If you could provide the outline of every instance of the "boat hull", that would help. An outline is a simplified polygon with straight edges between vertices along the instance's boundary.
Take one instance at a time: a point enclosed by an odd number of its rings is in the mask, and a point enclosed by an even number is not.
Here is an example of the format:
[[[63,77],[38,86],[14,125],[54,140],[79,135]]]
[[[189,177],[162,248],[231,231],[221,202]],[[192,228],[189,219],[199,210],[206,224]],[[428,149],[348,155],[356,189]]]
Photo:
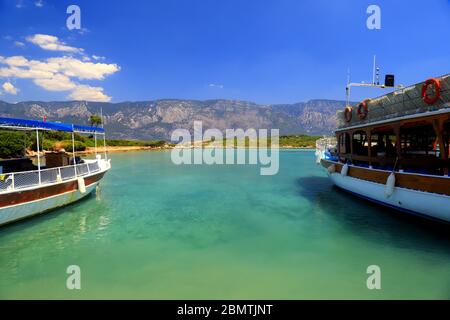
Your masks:
[[[79,190],[77,180],[72,180],[54,185],[37,188],[32,190],[20,191],[3,195],[0,195],[0,225],[4,225],[12,222],[30,217],[61,207],[71,204],[91,194],[96,188],[105,173],[104,171],[91,176],[85,177],[85,183],[86,189],[83,193]]]
[[[339,170],[335,172],[328,172],[329,177],[336,186],[342,189],[365,199],[405,212],[445,222],[450,223],[450,196],[440,193],[436,193],[419,190],[410,189],[396,186],[392,195],[387,196],[385,192],[386,188],[385,184],[381,183],[341,174]],[[323,165],[327,167],[334,162],[326,161],[327,163]],[[417,180],[417,177],[412,176],[411,179]],[[450,183],[449,179],[446,183]],[[371,169],[364,169],[368,171]]]

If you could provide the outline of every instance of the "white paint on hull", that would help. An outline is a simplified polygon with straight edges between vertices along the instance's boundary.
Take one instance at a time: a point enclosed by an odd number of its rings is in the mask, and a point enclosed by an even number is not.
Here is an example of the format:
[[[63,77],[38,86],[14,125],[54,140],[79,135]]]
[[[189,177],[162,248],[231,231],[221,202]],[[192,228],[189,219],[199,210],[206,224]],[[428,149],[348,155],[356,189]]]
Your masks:
[[[86,192],[82,194],[79,190],[75,190],[46,198],[7,207],[1,208],[0,213],[0,225],[8,223],[46,212],[53,209],[64,206],[77,201],[88,195],[93,191],[94,191],[99,182],[98,181],[86,187]]]
[[[348,176],[344,176],[339,173],[328,173],[334,184],[343,189],[370,199],[380,203],[386,205],[409,212],[428,216],[432,218],[450,222],[450,196],[403,188],[395,187],[391,196],[387,197],[385,193],[385,185]]]

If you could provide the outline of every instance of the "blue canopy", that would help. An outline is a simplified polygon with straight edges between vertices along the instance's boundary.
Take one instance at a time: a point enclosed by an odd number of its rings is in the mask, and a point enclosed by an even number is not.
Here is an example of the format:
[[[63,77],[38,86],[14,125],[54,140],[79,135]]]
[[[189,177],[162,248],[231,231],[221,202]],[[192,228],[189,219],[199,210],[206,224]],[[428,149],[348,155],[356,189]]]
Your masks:
[[[8,118],[0,117],[0,127],[5,126],[9,126],[21,128],[31,128],[38,129],[59,131],[70,132],[98,133],[104,133],[104,128],[75,125],[61,123],[22,119],[12,118]]]
[[[78,132],[95,133],[103,133],[105,132],[103,128],[98,127],[86,126],[77,125],[73,125],[73,128],[74,132]]]

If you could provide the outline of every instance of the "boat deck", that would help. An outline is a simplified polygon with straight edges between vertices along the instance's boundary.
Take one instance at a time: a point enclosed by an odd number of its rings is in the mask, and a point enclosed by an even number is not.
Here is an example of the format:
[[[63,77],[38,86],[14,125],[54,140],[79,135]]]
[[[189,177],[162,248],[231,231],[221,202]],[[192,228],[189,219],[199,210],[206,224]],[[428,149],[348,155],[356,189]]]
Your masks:
[[[75,179],[79,177],[84,177],[102,171],[98,160],[84,160],[85,163],[54,168],[21,172],[7,173],[0,175],[0,195],[13,192],[20,190],[25,190],[63,182]]]

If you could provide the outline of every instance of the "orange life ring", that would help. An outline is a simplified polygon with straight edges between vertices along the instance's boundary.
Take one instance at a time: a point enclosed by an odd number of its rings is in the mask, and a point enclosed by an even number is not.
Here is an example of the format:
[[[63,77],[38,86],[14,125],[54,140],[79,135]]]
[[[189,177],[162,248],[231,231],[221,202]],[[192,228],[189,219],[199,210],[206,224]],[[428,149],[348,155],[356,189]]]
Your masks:
[[[352,118],[352,108],[350,106],[346,106],[345,110],[344,115],[346,122],[350,122]]]
[[[439,80],[435,78],[431,78],[427,80],[426,81],[422,87],[422,97],[424,102],[429,105],[432,105],[437,102],[440,97],[441,93],[441,85],[440,80]],[[435,94],[435,95],[431,97],[427,95],[427,91],[429,86],[434,86]]]
[[[369,99],[368,101],[368,99],[363,101],[358,105],[357,113],[360,120],[364,120],[367,116],[369,111],[368,106]]]

